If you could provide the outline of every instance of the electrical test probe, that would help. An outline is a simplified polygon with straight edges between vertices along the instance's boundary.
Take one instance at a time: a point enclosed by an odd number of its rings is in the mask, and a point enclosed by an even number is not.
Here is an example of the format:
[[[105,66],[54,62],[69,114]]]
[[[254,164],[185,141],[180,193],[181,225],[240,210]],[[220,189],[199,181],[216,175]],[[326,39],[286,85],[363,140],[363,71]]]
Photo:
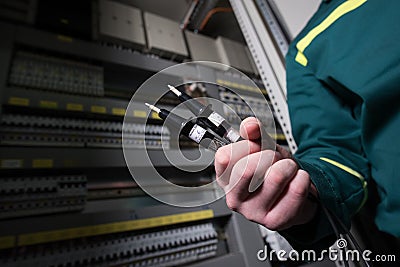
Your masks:
[[[193,141],[210,150],[217,152],[218,148],[229,143],[227,141],[215,135],[205,128],[189,119],[189,120],[183,118],[176,114],[165,109],[161,109],[156,107],[156,106],[145,103],[149,108],[158,114],[161,119],[165,120],[169,127],[170,127],[177,131],[181,134],[189,138]]]

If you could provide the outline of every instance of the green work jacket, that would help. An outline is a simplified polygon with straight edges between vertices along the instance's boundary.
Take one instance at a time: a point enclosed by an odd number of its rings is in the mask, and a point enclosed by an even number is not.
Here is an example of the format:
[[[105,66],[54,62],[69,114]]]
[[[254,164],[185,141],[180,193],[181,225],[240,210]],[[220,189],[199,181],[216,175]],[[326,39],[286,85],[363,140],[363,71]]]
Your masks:
[[[400,0],[380,0],[334,0],[322,2],[320,8],[292,43],[286,57],[288,102],[293,135],[298,145],[295,157],[302,168],[307,171],[318,190],[320,199],[331,210],[349,227],[351,218],[363,205],[368,196],[368,185],[373,179],[376,184],[380,200],[377,210],[375,221],[379,229],[400,238],[400,15]],[[320,213],[308,224],[291,228],[284,235],[301,244],[311,244],[321,240],[331,233],[327,222]]]

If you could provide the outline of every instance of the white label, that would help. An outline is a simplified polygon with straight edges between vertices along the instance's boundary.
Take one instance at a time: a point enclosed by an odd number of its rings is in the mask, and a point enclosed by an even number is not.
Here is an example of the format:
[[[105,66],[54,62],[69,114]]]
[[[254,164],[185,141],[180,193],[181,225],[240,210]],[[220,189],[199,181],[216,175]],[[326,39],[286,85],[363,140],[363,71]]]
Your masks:
[[[17,168],[21,168],[22,166],[23,161],[18,159],[3,159],[5,160],[0,160],[0,168],[4,169]]]
[[[225,119],[222,116],[215,112],[211,113],[213,114],[210,114],[208,118],[212,123],[218,127]]]
[[[241,137],[239,133],[235,130],[232,128],[230,129],[229,129],[226,137],[229,141],[233,142],[237,142],[240,138]]]
[[[196,143],[200,143],[203,137],[206,132],[206,130],[200,126],[199,125],[195,125],[191,130],[189,134],[189,138],[196,142]]]

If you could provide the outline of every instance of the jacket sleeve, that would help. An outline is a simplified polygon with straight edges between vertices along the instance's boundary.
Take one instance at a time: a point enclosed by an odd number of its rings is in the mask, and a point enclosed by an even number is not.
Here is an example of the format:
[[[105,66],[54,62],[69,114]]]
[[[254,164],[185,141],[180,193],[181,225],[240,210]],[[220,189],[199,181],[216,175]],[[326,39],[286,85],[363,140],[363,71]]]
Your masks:
[[[298,149],[294,156],[301,168],[308,172],[312,181],[317,188],[321,201],[342,220],[345,225],[349,227],[351,218],[363,204],[367,196],[367,181],[370,175],[369,166],[362,149],[361,130],[361,123],[357,114],[362,110],[362,101],[351,101],[351,97],[347,98],[337,91],[333,83],[340,87],[339,82],[320,81],[308,67],[303,66],[294,61],[294,55],[289,53],[287,59],[287,70],[288,102],[293,135],[295,140],[298,145]],[[333,233],[326,218],[319,210],[316,216],[310,223],[293,227],[282,233],[295,248],[305,248],[327,246],[334,240]],[[346,89],[340,88],[341,92]]]

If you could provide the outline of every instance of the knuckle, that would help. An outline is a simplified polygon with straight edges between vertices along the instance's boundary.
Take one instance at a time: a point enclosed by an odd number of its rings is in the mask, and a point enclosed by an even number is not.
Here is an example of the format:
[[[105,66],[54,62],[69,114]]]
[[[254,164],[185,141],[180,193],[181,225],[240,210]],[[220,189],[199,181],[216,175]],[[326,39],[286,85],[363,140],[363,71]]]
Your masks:
[[[292,197],[295,200],[303,201],[308,195],[311,182],[309,175],[306,171],[299,170],[296,175],[292,182],[290,184],[288,190],[288,192]]]
[[[296,171],[298,167],[296,162],[294,160],[290,159],[283,159],[281,160],[284,165],[285,165],[285,169],[289,172],[292,173]]]
[[[284,186],[285,186],[288,181],[293,177],[297,169],[297,165],[293,160],[289,159],[283,159],[279,161],[272,165],[267,177],[268,182],[272,185],[277,187]]]
[[[307,197],[308,193],[308,187],[304,186],[290,186],[288,191],[291,196],[296,200],[301,200]]]
[[[290,218],[289,213],[288,214],[284,214],[276,212],[270,212],[269,214],[268,212],[263,223],[264,226],[271,230],[276,231],[280,230],[289,222]]]
[[[277,220],[277,218],[274,218],[275,216],[272,217],[268,219],[263,222],[263,225],[267,228],[273,231],[275,231],[279,230],[281,225],[279,223]]]
[[[253,214],[255,213],[249,212],[245,212],[241,214],[248,220],[253,222],[257,222],[257,219],[255,215]]]
[[[282,173],[280,170],[275,169],[271,169],[268,175],[267,176],[266,180],[271,186],[276,187],[280,187],[285,185],[286,183],[286,178]]]
[[[215,155],[215,164],[218,165],[225,167],[226,167],[229,165],[230,159],[229,151],[226,150],[229,150],[225,147],[220,147],[222,148],[218,149]]]
[[[252,167],[250,166],[248,157],[247,157],[240,159],[234,166],[231,173],[236,177],[237,177],[241,179],[247,180],[252,178],[254,174],[254,171]]]
[[[232,197],[228,195],[226,197],[226,203],[228,208],[233,211],[237,211],[239,206],[237,200]]]

